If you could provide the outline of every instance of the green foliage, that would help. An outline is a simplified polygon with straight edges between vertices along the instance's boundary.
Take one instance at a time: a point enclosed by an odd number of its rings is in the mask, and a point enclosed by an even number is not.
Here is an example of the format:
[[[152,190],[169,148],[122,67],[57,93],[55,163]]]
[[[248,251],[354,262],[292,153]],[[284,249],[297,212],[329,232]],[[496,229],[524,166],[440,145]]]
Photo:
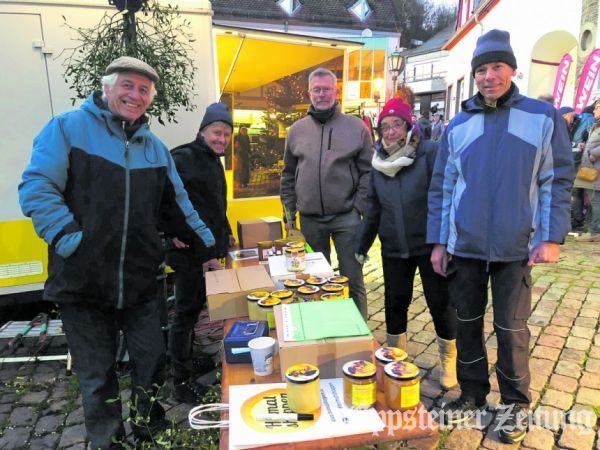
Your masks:
[[[160,78],[157,88],[157,93],[147,113],[158,118],[159,123],[164,124],[164,120],[177,123],[176,112],[180,107],[190,112],[197,107],[191,101],[196,70],[193,61],[189,56],[194,40],[190,31],[191,23],[182,17],[177,6],[163,6],[154,1],[143,8],[144,17],[140,18],[129,12],[110,14],[106,13],[98,24],[91,28],[74,27],[68,24],[64,16],[65,26],[76,32],[79,45],[72,49],[70,54],[63,63],[65,80],[75,92],[72,102],[86,98],[90,92],[100,88],[100,81],[106,68],[113,59],[122,56],[131,56],[145,61],[156,70]]]

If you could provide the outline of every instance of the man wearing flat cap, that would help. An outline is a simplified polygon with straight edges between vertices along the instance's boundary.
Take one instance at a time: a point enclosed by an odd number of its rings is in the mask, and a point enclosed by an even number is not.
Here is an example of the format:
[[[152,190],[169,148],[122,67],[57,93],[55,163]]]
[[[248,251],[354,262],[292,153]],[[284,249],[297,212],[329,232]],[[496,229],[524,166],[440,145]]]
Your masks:
[[[440,416],[448,423],[458,423],[485,409],[487,395],[490,391],[487,356],[483,331],[489,281],[491,285],[494,327],[498,343],[496,371],[502,402],[505,406],[498,428],[500,440],[507,443],[520,442],[526,434],[528,413],[531,397],[529,392],[530,374],[528,363],[530,334],[527,324],[531,309],[531,267],[536,264],[558,262],[561,244],[570,228],[570,192],[574,175],[569,138],[561,116],[551,104],[523,96],[511,79],[516,73],[517,64],[507,31],[492,30],[479,37],[470,66],[479,93],[462,103],[460,113],[453,118],[442,136],[430,186],[427,242],[434,245],[431,259],[435,272],[448,277],[451,303],[457,308],[457,368],[461,397],[443,406]]]
[[[102,80],[102,91],[92,93],[78,109],[61,114],[51,120],[34,139],[31,160],[23,174],[19,190],[20,203],[24,214],[31,217],[37,233],[48,245],[48,276],[44,291],[44,300],[57,303],[81,390],[86,428],[92,450],[120,448],[124,437],[118,379],[115,369],[118,332],[123,332],[132,366],[132,415],[137,416],[132,422],[136,440],[143,441],[165,426],[164,411],[158,402],[151,399],[165,379],[165,346],[158,316],[156,279],[163,256],[159,230],[174,233],[190,232],[195,234],[209,247],[215,244],[213,235],[192,207],[167,148],[149,129],[146,111],[152,101],[159,78],[155,70],[143,61],[129,57],[119,57],[109,65]]]

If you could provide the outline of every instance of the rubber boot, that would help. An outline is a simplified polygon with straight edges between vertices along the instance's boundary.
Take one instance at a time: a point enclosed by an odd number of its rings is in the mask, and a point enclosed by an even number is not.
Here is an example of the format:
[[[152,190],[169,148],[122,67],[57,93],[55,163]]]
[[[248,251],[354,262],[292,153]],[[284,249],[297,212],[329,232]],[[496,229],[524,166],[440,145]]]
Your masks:
[[[401,349],[405,351],[407,351],[406,346],[407,348],[407,334],[405,333],[404,333],[396,335],[392,334],[387,334],[387,336],[386,343],[388,347],[396,347]]]
[[[447,340],[437,337],[441,364],[440,377],[439,381],[441,386],[445,389],[450,389],[456,386],[458,382],[457,381],[456,362],[457,358],[456,339],[451,340]]]

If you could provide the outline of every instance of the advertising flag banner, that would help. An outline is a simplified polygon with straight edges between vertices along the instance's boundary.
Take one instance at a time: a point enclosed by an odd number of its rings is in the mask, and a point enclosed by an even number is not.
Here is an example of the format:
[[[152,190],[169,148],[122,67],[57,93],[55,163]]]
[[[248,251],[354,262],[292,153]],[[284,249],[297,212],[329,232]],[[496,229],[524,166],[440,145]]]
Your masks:
[[[574,109],[577,114],[581,113],[586,106],[590,98],[600,67],[600,49],[596,48],[588,57],[584,65],[580,78],[575,99]]]
[[[553,93],[554,102],[554,106],[556,109],[560,108],[567,80],[572,62],[572,58],[570,54],[566,52],[563,56],[559,64],[556,76]]]

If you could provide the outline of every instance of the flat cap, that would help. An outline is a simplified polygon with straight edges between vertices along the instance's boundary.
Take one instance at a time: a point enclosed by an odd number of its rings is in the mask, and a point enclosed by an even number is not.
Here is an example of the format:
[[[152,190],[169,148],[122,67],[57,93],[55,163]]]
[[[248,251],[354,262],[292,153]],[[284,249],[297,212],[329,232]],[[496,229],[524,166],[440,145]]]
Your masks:
[[[106,69],[105,74],[109,75],[116,72],[134,72],[145,76],[157,84],[159,80],[159,77],[156,71],[148,64],[136,58],[127,56],[122,56],[117,58],[110,63]]]

